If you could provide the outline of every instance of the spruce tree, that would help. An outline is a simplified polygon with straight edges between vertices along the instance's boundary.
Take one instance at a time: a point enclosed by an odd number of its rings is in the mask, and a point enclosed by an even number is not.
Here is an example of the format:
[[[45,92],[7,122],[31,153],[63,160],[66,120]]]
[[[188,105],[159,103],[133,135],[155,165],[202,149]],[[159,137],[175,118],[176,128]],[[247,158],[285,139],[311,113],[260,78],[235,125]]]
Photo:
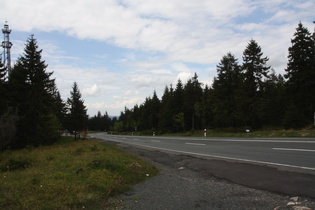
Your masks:
[[[196,104],[199,103],[202,97],[203,93],[202,89],[201,84],[198,79],[198,76],[195,72],[195,75],[190,79],[188,81],[184,89],[184,98],[183,107],[185,120],[185,124],[186,126],[190,126],[190,129],[193,130],[197,129],[201,124],[196,117]]]
[[[9,107],[8,106],[8,96],[9,96],[7,88],[6,72],[7,70],[3,63],[2,63],[0,58],[0,98],[1,96],[0,103],[0,150],[7,148],[5,147],[10,147],[10,146],[14,140],[16,135],[16,123],[18,119],[17,113],[16,112],[13,108]]]
[[[296,109],[289,108],[294,106],[301,113],[299,116],[299,120],[290,121],[284,123],[289,127],[294,127],[301,126],[305,125],[309,123],[313,120],[313,114],[315,110],[315,74],[314,41],[308,29],[304,27],[302,23],[299,23],[295,33],[294,32],[294,37],[291,41],[292,45],[289,49],[288,62],[286,70],[285,68],[286,74],[284,75],[287,80],[286,85],[287,94],[286,93],[289,106],[288,107],[288,115],[292,115],[289,112]]]
[[[55,83],[54,79],[51,79],[53,72],[46,72],[47,66],[41,56],[42,50],[39,50],[36,39],[32,36],[27,41],[23,55],[19,58],[14,66],[10,75],[9,76],[8,86],[10,93],[10,104],[17,109],[19,118],[17,129],[17,137],[14,147],[23,147],[27,145],[31,145],[35,146],[54,143],[59,138],[59,134],[58,130],[60,125],[54,109],[54,96],[53,98]]]
[[[174,114],[183,113],[184,94],[184,87],[181,80],[179,79],[177,82],[176,87],[174,91]]]
[[[213,90],[215,99],[214,103],[215,107],[214,106],[215,112],[215,125],[219,127],[229,127],[237,125],[237,109],[236,102],[237,92],[239,88],[240,82],[240,68],[235,57],[230,53],[226,54],[228,55],[223,56],[218,66],[217,64],[217,70],[218,76],[214,79],[213,86]]]
[[[173,123],[172,118],[174,111],[173,104],[174,106],[174,95],[172,85],[169,89],[166,85],[164,92],[163,96],[162,96],[160,113],[159,116],[159,128],[163,130],[164,132],[168,132],[172,130],[172,127]]]
[[[272,68],[269,79],[265,82],[264,86],[264,90],[262,96],[261,104],[262,108],[262,119],[263,125],[274,126],[281,126],[285,111],[285,89],[284,85],[285,83],[284,79],[282,75],[277,75],[273,69]]]
[[[150,111],[149,120],[151,121],[152,125],[152,129],[156,129],[157,130],[159,128],[158,125],[160,109],[160,101],[158,97],[157,96],[156,91],[154,91],[152,99],[150,105],[151,103],[150,107]]]
[[[250,126],[255,128],[261,126],[261,104],[264,82],[268,79],[270,66],[267,66],[268,57],[262,57],[263,55],[261,48],[255,40],[251,40],[247,46],[243,53],[243,64],[241,70],[243,76],[242,99],[243,103],[242,108],[244,123],[245,126]]]
[[[75,81],[72,87],[72,91],[70,91],[70,98],[68,98],[67,102],[68,108],[67,119],[67,123],[66,127],[69,131],[75,135],[75,140],[80,131],[88,129],[87,128],[87,121],[88,117],[86,113],[88,111],[87,110],[84,104],[84,100],[81,98],[81,94],[77,84]]]
[[[214,124],[214,103],[215,101],[214,92],[213,88],[208,87],[208,85],[207,84],[203,91],[203,100],[205,104],[205,127],[212,127]]]
[[[53,95],[54,101],[54,108],[56,115],[56,116],[60,123],[60,129],[63,130],[65,129],[66,122],[67,106],[66,102],[61,98],[60,92],[56,89],[55,90]]]

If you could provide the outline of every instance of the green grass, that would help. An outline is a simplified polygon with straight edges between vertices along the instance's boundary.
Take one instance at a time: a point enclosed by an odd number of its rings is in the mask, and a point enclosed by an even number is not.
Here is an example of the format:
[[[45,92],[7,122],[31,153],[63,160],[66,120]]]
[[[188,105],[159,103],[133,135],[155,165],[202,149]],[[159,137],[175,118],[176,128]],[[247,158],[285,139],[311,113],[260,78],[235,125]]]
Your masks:
[[[25,149],[16,151],[5,151],[0,153],[0,209],[72,209],[95,206],[95,203],[101,202],[103,207],[107,199],[113,196],[129,190],[131,185],[141,182],[157,174],[158,170],[153,166],[139,158],[126,153],[112,145],[108,145],[92,140],[72,141],[72,138],[63,138],[62,141],[52,146]]]

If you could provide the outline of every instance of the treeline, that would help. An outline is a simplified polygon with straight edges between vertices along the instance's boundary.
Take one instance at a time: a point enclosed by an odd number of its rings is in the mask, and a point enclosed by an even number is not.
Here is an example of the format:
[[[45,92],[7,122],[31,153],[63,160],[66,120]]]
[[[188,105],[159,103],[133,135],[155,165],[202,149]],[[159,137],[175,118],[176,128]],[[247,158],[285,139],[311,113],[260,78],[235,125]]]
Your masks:
[[[53,72],[46,72],[47,66],[41,56],[42,50],[39,50],[36,40],[32,35],[27,41],[23,55],[18,58],[10,73],[3,63],[0,61],[0,95],[1,99],[0,104],[0,149],[9,148],[22,148],[28,146],[50,145],[59,139],[62,130],[66,129],[72,133],[76,133],[87,127],[87,121],[86,108],[80,94],[77,83],[74,82],[70,96],[66,102],[62,100],[55,83],[55,79],[52,79]]]
[[[315,109],[315,50],[314,43],[315,33],[311,34],[308,29],[299,23],[288,50],[288,62],[284,75],[278,74],[268,65],[268,57],[263,55],[261,48],[255,40],[250,40],[243,53],[243,63],[239,64],[238,59],[230,52],[223,56],[217,67],[217,75],[211,87],[205,86],[198,81],[198,75],[196,74],[184,84],[179,80],[174,88],[172,85],[166,86],[161,101],[154,92],[152,97],[147,97],[142,105],[136,105],[131,109],[126,108],[120,115],[119,119],[112,124],[112,130],[129,132],[134,131],[178,132],[210,128],[228,128],[236,130],[245,128],[259,128],[268,126],[288,128],[299,128],[309,125],[313,122]],[[97,116],[91,119],[95,121]]]

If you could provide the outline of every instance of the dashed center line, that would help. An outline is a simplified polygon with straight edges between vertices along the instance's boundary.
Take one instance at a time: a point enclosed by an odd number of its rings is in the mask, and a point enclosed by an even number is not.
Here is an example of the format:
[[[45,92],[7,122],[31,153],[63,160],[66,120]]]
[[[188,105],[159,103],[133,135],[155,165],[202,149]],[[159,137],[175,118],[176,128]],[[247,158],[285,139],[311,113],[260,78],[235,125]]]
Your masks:
[[[191,145],[204,146],[207,144],[195,143],[188,143],[190,142],[184,144]]]
[[[315,152],[315,150],[304,149],[300,149],[286,148],[271,148],[274,150],[280,150],[291,151],[295,151],[310,152]]]

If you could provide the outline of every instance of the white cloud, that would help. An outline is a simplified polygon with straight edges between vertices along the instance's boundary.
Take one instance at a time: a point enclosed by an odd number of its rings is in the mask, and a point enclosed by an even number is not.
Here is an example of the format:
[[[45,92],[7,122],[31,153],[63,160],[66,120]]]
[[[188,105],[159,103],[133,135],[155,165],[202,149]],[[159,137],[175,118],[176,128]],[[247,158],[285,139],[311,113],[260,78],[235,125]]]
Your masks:
[[[83,95],[88,96],[99,96],[101,92],[100,91],[100,90],[97,84],[93,84],[92,86],[84,89],[82,93]]]
[[[64,1],[59,0],[51,1],[34,0],[30,2],[25,0],[21,0],[4,4],[3,17],[10,18],[10,24],[19,30],[30,31],[34,29],[49,31],[55,30],[64,32],[82,39],[94,39],[108,42],[123,47],[143,50],[163,52],[172,61],[211,63],[216,61],[228,51],[233,51],[233,47],[247,36],[247,40],[256,36],[262,35],[268,38],[273,21],[297,22],[299,17],[310,16],[315,8],[315,4],[310,1],[304,1],[296,3],[292,1],[277,1],[255,2],[247,0],[237,1],[229,0],[222,4],[215,1],[183,1],[179,0],[169,1],[164,0],[158,1],[152,0],[140,1],[142,0],[108,1],[95,0],[89,1],[85,0],[77,1],[72,0]],[[262,21],[270,23],[269,25],[253,20],[239,24],[233,19],[253,14],[258,9],[266,12],[275,11],[271,18]],[[232,27],[241,31],[237,34],[227,28]],[[30,11],[19,13],[15,11]]]
[[[137,90],[128,90],[124,92],[126,93],[122,94],[127,97],[132,96],[139,95],[139,91]],[[121,99],[121,96],[120,97]]]
[[[120,100],[116,100],[112,102],[106,102],[106,101],[91,103],[85,103],[89,111],[89,113],[96,113],[101,110],[101,111],[105,110],[112,114],[116,115],[120,114],[118,110],[123,111],[125,107],[134,108],[132,107],[136,104],[140,104],[142,103],[144,99],[141,97],[137,97],[131,98],[133,97],[129,97],[127,98],[123,98]]]
[[[171,0],[72,0],[18,0],[14,1],[2,0],[0,4],[1,11],[0,20],[8,20],[13,31],[20,31],[30,33],[38,31],[55,32],[62,36],[74,37],[78,39],[102,42],[119,47],[121,51],[128,47],[128,51],[118,52],[119,56],[114,57],[110,52],[94,52],[82,50],[82,56],[67,54],[60,45],[49,38],[38,40],[40,46],[43,50],[43,58],[48,61],[48,71],[54,71],[54,76],[63,98],[68,96],[74,81],[78,82],[80,88],[91,110],[102,109],[110,109],[115,112],[127,105],[133,106],[133,103],[140,103],[155,90],[163,92],[165,85],[176,84],[179,78],[184,84],[196,72],[203,83],[210,84],[216,72],[215,67],[224,55],[228,52],[233,53],[242,64],[242,54],[250,39],[255,39],[262,48],[264,55],[270,58],[269,63],[277,72],[283,73],[287,60],[287,50],[290,45],[290,41],[299,21],[311,29],[315,26],[310,22],[314,20],[315,2],[311,0],[275,0],[271,1],[229,0],[222,2],[211,0]],[[13,59],[23,52],[25,37],[23,41],[13,40],[12,57]],[[95,64],[95,58],[106,60],[101,63]],[[195,67],[194,64],[201,65],[209,65],[209,67]],[[88,56],[92,56],[94,60],[89,60]]]
[[[176,85],[178,81],[178,80],[182,80],[181,81],[184,85],[188,80],[194,76],[195,75],[191,72],[180,72],[176,77],[176,78],[177,79],[173,80],[173,84],[174,84]]]

